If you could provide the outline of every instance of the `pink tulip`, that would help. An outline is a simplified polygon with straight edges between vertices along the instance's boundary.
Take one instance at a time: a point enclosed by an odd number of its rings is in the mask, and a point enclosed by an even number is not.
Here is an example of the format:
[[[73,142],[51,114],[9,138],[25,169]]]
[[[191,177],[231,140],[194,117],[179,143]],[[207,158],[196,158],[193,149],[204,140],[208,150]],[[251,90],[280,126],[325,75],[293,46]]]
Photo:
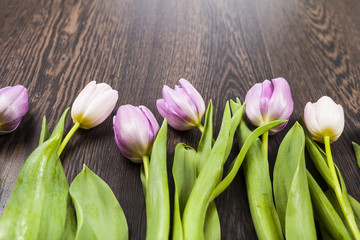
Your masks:
[[[74,123],[80,123],[80,128],[89,129],[94,127],[102,123],[110,114],[113,110],[116,104],[118,97],[118,91],[114,90],[106,83],[102,83],[96,84],[96,82],[92,81],[83,89],[75,100],[72,107],[71,111],[71,115],[73,119]]]
[[[159,125],[151,111],[147,107],[143,106],[136,107],[131,105],[124,105],[119,107],[116,115],[113,119],[113,128],[115,135],[115,140],[120,150],[124,156],[136,163],[141,163],[144,156],[150,156],[152,148],[153,143],[155,139],[156,135],[159,130]]]
[[[344,112],[342,106],[335,103],[331,98],[327,96],[322,96],[316,103],[312,103],[308,102],[305,107],[304,112],[304,118],[305,124],[307,128],[311,134],[314,140],[324,143],[324,137],[326,136],[330,137],[330,142],[336,141],[342,133],[344,129]]]
[[[248,119],[252,124],[256,126],[260,126],[269,122],[276,120],[288,120],[293,111],[293,103],[290,86],[284,78],[277,78],[272,80],[272,82],[265,80],[264,82],[255,84],[247,93],[245,99],[245,111]],[[274,134],[280,131],[286,126],[287,122],[274,128],[269,131],[270,134]]]
[[[26,88],[21,85],[17,85],[12,87],[7,87],[0,89],[0,135],[5,135],[3,134],[9,133],[15,130],[19,125],[23,116],[28,112],[28,92]]]
[[[163,98],[156,101],[157,108],[162,117],[167,119],[169,125],[174,128],[178,130],[188,130],[201,125],[201,121],[203,116],[205,112],[205,105],[204,101],[202,97],[199,93],[188,81],[184,79],[179,79],[180,86],[177,85],[172,89],[165,85],[163,88],[162,94]]]

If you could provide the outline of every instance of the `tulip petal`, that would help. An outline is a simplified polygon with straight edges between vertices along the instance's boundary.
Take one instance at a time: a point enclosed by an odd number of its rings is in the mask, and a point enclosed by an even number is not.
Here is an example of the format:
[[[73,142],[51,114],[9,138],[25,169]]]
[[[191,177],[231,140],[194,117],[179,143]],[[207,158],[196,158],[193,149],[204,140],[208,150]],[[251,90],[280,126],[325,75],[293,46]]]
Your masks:
[[[199,92],[194,88],[192,84],[191,84],[185,79],[181,78],[179,81],[179,82],[181,86],[185,91],[192,101],[195,106],[196,106],[199,119],[203,119],[202,118],[205,112],[205,104],[203,99]]]
[[[261,112],[264,122],[268,122],[266,118],[267,118],[269,114],[268,115],[269,102],[271,98],[274,91],[274,89],[273,84],[268,80],[266,80],[261,83],[261,93],[259,101],[260,112]]]
[[[262,87],[261,83],[257,83],[252,87],[250,88],[245,97],[245,110],[248,120],[255,126],[260,126],[264,124],[263,119],[260,108],[259,103],[262,91]]]
[[[272,82],[274,86],[274,90],[271,98],[268,104],[268,113],[269,121],[277,120],[281,119],[284,120],[289,119],[293,111],[293,102],[291,94],[291,90],[289,85],[287,81],[283,78],[275,78],[277,79],[272,79]]]
[[[141,105],[139,107],[145,115],[147,118],[149,122],[152,132],[152,136],[151,136],[155,141],[155,137],[160,128],[158,123],[152,112],[145,106]]]
[[[168,124],[173,128],[182,131],[188,130],[193,128],[197,126],[195,124],[191,123],[184,119],[168,106],[164,99],[158,99],[156,103],[158,111],[162,117],[167,119]]]
[[[168,107],[170,108],[183,118],[190,122],[194,123],[195,125],[198,124],[197,110],[195,106],[192,103],[189,97],[186,95],[172,89],[165,85],[163,88],[163,93],[162,91],[164,101],[166,102]]]
[[[86,109],[80,121],[81,125],[81,128],[88,129],[96,126],[102,123],[110,114],[113,110],[116,104],[118,97],[118,92],[115,90],[108,90],[106,91],[101,93],[95,98],[91,102]]]
[[[320,125],[319,127],[318,121],[316,117],[316,111],[315,104],[308,102],[305,107],[304,110],[304,121],[307,128],[311,134],[315,141],[323,142],[323,137],[321,134]]]
[[[8,123],[20,118],[21,119],[28,111],[28,92],[26,88],[21,85],[17,85],[12,87],[7,87],[0,89],[0,124]]]
[[[19,125],[21,121],[21,118],[17,119],[16,119],[10,122],[4,124],[0,124],[0,135],[3,135],[14,131]]]
[[[75,100],[71,108],[71,115],[75,123],[77,121],[80,123],[85,110],[89,105],[92,101],[92,96],[93,94],[96,90],[96,81],[90,81],[92,82],[88,83],[85,87],[79,94]]]

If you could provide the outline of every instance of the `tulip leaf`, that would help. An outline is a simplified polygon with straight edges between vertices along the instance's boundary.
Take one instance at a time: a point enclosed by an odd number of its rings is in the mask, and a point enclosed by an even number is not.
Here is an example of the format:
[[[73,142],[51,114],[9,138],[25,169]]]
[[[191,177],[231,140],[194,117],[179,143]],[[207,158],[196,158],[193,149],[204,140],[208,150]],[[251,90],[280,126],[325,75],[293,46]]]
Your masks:
[[[261,142],[260,139],[256,139],[247,152],[243,167],[250,210],[252,218],[257,235],[259,240],[272,239],[283,239],[283,236],[278,216],[274,205],[270,175],[269,170],[268,160]],[[237,130],[239,146],[241,148],[247,138],[251,133],[243,118]],[[237,98],[237,103],[231,101],[231,107],[234,112],[241,107],[239,100]]]
[[[175,151],[173,167],[172,171],[174,180],[175,188],[174,207],[173,240],[183,239],[182,220],[181,222],[183,212],[187,201],[192,189],[196,179],[196,166],[195,162],[196,156],[196,151],[192,148],[180,142],[176,147]]]
[[[39,141],[39,145],[40,145],[48,139],[49,139],[50,135],[48,130],[46,120],[46,116],[43,117],[43,118],[41,130]]]
[[[146,239],[155,239],[160,240],[169,238],[170,224],[170,205],[168,184],[167,171],[166,143],[167,139],[167,122],[165,118],[158,133],[153,146],[150,162],[148,178],[148,184],[146,190],[146,202],[147,224],[147,228]]]
[[[29,157],[26,161],[20,172],[14,187],[13,191],[6,208],[0,220],[0,239],[73,239],[75,235],[76,222],[68,190],[68,186],[61,162],[57,154],[57,150],[61,140],[62,130],[55,135],[40,145]]]
[[[357,143],[353,142],[352,143],[354,150],[357,161],[357,163],[360,169],[360,147]]]
[[[76,240],[101,239],[128,239],[128,227],[124,213],[118,201],[110,188],[104,181],[83,164],[83,169],[74,180],[71,185],[69,191],[76,210],[77,219],[77,223]]]
[[[286,239],[316,239],[316,233],[311,202],[306,170],[304,153],[305,143],[305,137],[304,132],[300,124],[296,123],[294,125],[286,135],[279,148],[274,170],[274,180],[273,184],[275,201],[280,222],[285,235]]]
[[[205,240],[220,240],[221,238],[221,233],[220,222],[218,214],[215,203],[215,201],[211,201],[209,205],[206,214],[205,218],[204,231],[203,229],[204,233]]]
[[[354,212],[356,222],[359,228],[360,226],[360,204],[357,200],[352,197],[353,196],[348,195],[348,199],[349,199],[351,205]]]
[[[309,188],[315,216],[320,225],[324,229],[320,232],[324,235],[323,230],[330,236],[334,239],[347,239],[351,240],[352,238],[347,229],[341,218],[338,214],[336,210],[323,192],[320,187],[308,171],[307,173]]]

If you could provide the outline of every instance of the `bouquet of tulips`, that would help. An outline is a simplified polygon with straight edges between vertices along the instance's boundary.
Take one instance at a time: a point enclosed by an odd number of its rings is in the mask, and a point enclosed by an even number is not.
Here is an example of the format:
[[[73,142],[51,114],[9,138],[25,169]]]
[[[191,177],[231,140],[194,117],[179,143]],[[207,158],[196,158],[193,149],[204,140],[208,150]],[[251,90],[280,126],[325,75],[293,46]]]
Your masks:
[[[153,113],[145,106],[136,107],[128,104],[119,107],[113,119],[115,142],[124,156],[135,163],[141,163],[140,172],[146,203],[147,228],[146,239],[169,239],[170,231],[173,239],[221,239],[220,221],[214,199],[230,185],[242,165],[243,166],[249,206],[258,239],[316,239],[319,234],[325,239],[360,239],[359,227],[360,203],[347,193],[345,182],[331,155],[330,143],[338,139],[344,129],[344,111],[328,97],[321,97],[317,103],[306,103],[303,120],[293,125],[284,138],[277,153],[272,182],[268,161],[268,137],[284,129],[293,111],[293,102],[289,84],[283,77],[255,84],[247,93],[243,104],[238,99],[226,103],[219,133],[215,139],[213,132],[213,105],[211,100],[206,108],[202,95],[184,78],[173,89],[164,85],[161,98],[156,101],[157,109],[164,120],[160,127]],[[101,124],[114,109],[119,94],[108,85],[90,82],[75,100],[70,113],[75,124],[63,139],[65,119],[69,109],[66,109],[52,133],[50,134],[44,117],[38,148],[29,156],[20,173],[9,202],[0,221],[0,239],[128,239],[128,230],[125,216],[116,198],[107,184],[85,166],[69,187],[62,166],[60,158],[62,152],[78,128],[89,129]],[[14,131],[28,110],[27,91],[22,85],[0,89],[0,135]],[[201,138],[196,149],[183,143],[177,144],[172,165],[172,171],[175,187],[172,221],[170,221],[170,201],[167,168],[167,125],[180,131],[196,128],[201,132]],[[328,187],[322,189],[306,167],[305,149]],[[240,151],[226,170],[225,165],[233,145],[236,132]],[[357,159],[360,167],[360,146],[353,142]],[[324,143],[325,151],[316,142]]]

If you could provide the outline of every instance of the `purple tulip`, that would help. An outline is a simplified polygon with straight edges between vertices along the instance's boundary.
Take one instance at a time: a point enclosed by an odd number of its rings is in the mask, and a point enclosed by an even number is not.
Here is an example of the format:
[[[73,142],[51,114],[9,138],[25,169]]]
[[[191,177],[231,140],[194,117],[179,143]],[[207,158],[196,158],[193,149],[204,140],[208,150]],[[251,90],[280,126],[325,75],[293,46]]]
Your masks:
[[[305,107],[304,112],[304,121],[307,128],[311,134],[314,140],[324,143],[324,136],[330,136],[330,142],[336,141],[343,132],[345,123],[344,118],[344,112],[342,106],[335,103],[331,98],[327,96],[323,96],[315,103],[308,102]]]
[[[152,148],[156,135],[159,130],[159,125],[151,111],[147,107],[143,106],[136,107],[131,105],[124,105],[119,107],[116,115],[113,119],[113,128],[115,135],[115,140],[120,150],[124,156],[136,163],[141,163],[144,156],[150,156]]]
[[[288,120],[293,111],[293,102],[291,94],[290,86],[284,78],[277,78],[272,80],[272,82],[265,80],[264,82],[255,84],[247,93],[245,99],[245,111],[248,119],[252,124],[256,126],[260,126],[269,122],[276,120]],[[274,134],[280,131],[286,126],[287,122],[274,128],[269,131],[270,134]]]
[[[96,84],[96,82],[92,81],[82,90],[75,100],[72,106],[71,113],[74,123],[80,123],[80,128],[89,129],[94,127],[102,123],[110,114],[113,110],[116,104],[118,97],[118,92],[105,83]]]
[[[162,93],[163,98],[156,101],[157,108],[162,117],[167,119],[169,125],[174,128],[178,130],[188,130],[201,125],[201,120],[205,112],[205,105],[204,101],[202,97],[199,93],[188,81],[184,79],[179,79],[180,86],[176,85],[174,89],[169,88],[168,86],[164,85]]]
[[[17,85],[12,87],[7,87],[0,89],[0,135],[5,135],[3,134],[9,133],[15,130],[19,125],[23,116],[28,112],[28,92],[26,88],[21,85]]]

